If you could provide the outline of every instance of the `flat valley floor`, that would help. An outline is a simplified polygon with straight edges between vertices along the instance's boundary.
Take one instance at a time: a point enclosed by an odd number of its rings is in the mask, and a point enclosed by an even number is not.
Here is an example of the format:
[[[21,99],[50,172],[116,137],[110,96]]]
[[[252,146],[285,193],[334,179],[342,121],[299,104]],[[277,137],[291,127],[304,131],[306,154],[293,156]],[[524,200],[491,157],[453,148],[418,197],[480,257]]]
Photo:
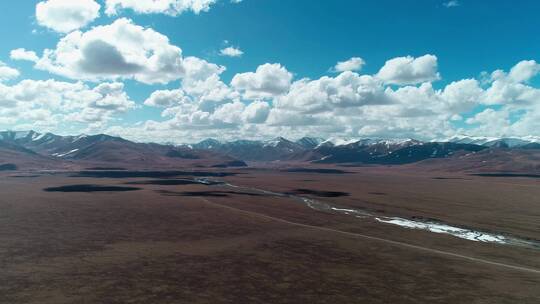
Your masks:
[[[472,241],[446,234],[406,228],[376,221],[381,217],[431,220],[499,235],[517,237],[537,245],[540,238],[540,179],[533,177],[492,177],[416,170],[412,168],[384,167],[346,168],[319,170],[290,170],[262,167],[204,172],[143,172],[121,171],[61,172],[2,172],[0,178],[0,303],[348,303],[540,303],[540,248]],[[331,209],[310,207],[310,200],[326,203]],[[368,217],[342,210],[361,210],[376,216]]]

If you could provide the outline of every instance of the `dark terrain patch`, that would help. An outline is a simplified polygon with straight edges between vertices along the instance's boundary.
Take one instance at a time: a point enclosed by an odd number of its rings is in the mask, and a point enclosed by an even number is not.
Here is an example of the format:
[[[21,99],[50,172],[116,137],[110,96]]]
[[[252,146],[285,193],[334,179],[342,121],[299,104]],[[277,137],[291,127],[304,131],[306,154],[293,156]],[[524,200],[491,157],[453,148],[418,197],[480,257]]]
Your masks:
[[[161,190],[156,192],[166,196],[172,196],[195,197],[228,197],[232,195],[248,196],[257,197],[262,197],[266,195],[256,193],[246,192],[224,191],[191,191],[183,192],[163,191]]]
[[[471,174],[475,176],[488,177],[516,177],[535,178],[540,178],[540,174],[531,174],[513,173],[481,173],[477,174]]]
[[[214,168],[220,168],[237,167],[247,167],[248,165],[244,161],[236,160],[234,161],[230,161],[225,163],[219,164],[212,166]]]
[[[454,177],[434,177],[431,179],[438,180],[465,180],[464,178]]]
[[[90,168],[86,168],[85,170],[96,171],[116,171],[127,170],[126,168],[116,167],[94,167]]]
[[[338,197],[349,196],[350,194],[346,192],[332,191],[323,191],[308,189],[296,189],[290,194],[301,195],[312,195],[320,197]]]
[[[179,179],[159,179],[155,180],[151,180],[143,181],[130,182],[126,184],[137,185],[162,185],[166,186],[183,185],[209,185],[207,186],[215,185],[219,185],[224,183],[222,182],[210,181],[206,180],[202,181],[201,180]]]
[[[104,178],[167,178],[183,176],[206,177],[220,177],[233,176],[237,173],[219,172],[210,172],[196,171],[192,172],[186,171],[81,171],[71,176],[74,177],[81,177]]]
[[[108,186],[96,185],[67,185],[65,186],[45,188],[44,191],[49,192],[119,192],[134,191],[141,190],[141,188],[131,187]]]
[[[382,196],[387,195],[387,193],[381,192],[370,192],[367,194]]]
[[[13,171],[17,170],[17,166],[14,164],[0,164],[0,171]]]
[[[311,173],[330,174],[346,174],[351,172],[349,172],[337,169],[332,169],[312,168],[293,168],[289,169],[283,170],[284,172],[299,173]]]
[[[199,159],[200,157],[192,153],[184,151],[172,150],[171,150],[166,153],[167,158],[168,157],[174,158],[191,159]]]

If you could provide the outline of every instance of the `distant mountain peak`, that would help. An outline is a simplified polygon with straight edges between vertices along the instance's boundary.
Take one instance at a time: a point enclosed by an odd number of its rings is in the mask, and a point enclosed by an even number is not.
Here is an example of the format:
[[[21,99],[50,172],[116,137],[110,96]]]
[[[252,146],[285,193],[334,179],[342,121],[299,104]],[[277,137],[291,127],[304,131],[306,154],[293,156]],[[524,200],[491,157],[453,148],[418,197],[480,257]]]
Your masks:
[[[300,139],[295,142],[305,148],[312,149],[316,147],[326,140],[323,140],[325,139],[314,137],[304,137]]]
[[[196,149],[213,149],[218,148],[222,144],[221,142],[217,140],[212,138],[208,138],[196,144],[190,146]]]
[[[444,141],[450,142],[468,144],[475,144],[490,147],[507,147],[512,148],[525,146],[532,143],[540,143],[540,137],[533,136],[519,137],[497,137],[475,136],[464,135],[456,135]]]
[[[292,142],[285,138],[280,136],[279,136],[275,138],[267,141],[265,141],[264,145],[267,146],[271,146],[275,147],[281,144],[292,144]]]

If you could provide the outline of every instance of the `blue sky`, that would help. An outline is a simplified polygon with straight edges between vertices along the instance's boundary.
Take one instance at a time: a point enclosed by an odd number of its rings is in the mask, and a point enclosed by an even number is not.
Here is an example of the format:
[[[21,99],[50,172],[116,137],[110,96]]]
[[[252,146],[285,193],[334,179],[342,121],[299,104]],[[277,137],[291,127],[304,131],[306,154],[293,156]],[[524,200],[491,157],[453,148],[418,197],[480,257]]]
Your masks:
[[[540,46],[538,37],[540,3],[536,1],[482,1],[460,0],[456,6],[447,7],[447,1],[429,0],[403,1],[303,0],[287,1],[265,0],[246,0],[236,3],[226,0],[209,0],[208,9],[195,13],[189,10],[173,16],[161,13],[137,12],[126,6],[110,17],[104,12],[107,4],[103,1],[97,1],[100,6],[99,16],[78,29],[83,33],[91,31],[94,26],[108,26],[120,18],[128,18],[134,24],[168,37],[170,45],[180,48],[184,57],[192,56],[226,68],[218,77],[228,87],[235,75],[254,71],[265,63],[279,64],[293,75],[292,83],[303,78],[317,80],[324,76],[335,78],[340,74],[330,70],[338,63],[357,56],[366,62],[361,69],[352,72],[361,75],[376,75],[389,59],[407,56],[417,58],[430,54],[436,57],[438,78],[430,80],[432,90],[443,90],[451,82],[475,78],[484,91],[488,91],[494,80],[484,82],[482,72],[491,73],[499,69],[506,72],[523,60],[539,60]],[[89,127],[82,121],[65,126],[66,122],[36,124],[37,129],[56,131],[68,129],[72,132],[119,132],[143,140],[156,136],[148,125],[148,121],[162,123],[159,138],[167,138],[170,134],[186,137],[183,132],[190,132],[190,140],[221,134],[226,138],[241,137],[269,137],[277,131],[293,137],[304,135],[332,137],[382,136],[387,137],[415,136],[433,138],[466,132],[478,135],[540,135],[533,127],[510,126],[523,115],[515,113],[530,113],[529,122],[537,115],[538,104],[536,88],[540,83],[536,73],[522,82],[529,90],[523,93],[533,100],[479,101],[461,111],[437,115],[438,124],[427,124],[419,120],[416,126],[410,119],[391,128],[371,127],[370,122],[380,118],[381,114],[366,114],[364,109],[353,108],[363,117],[337,119],[340,125],[350,123],[350,128],[330,127],[328,121],[340,114],[333,109],[325,114],[298,112],[297,117],[306,117],[304,124],[246,122],[232,127],[230,120],[190,128],[161,116],[164,107],[154,107],[142,104],[155,91],[184,89],[186,80],[182,77],[159,84],[144,83],[127,76],[90,80],[85,77],[69,76],[34,67],[34,62],[9,59],[12,49],[23,48],[41,57],[44,49],[55,49],[56,45],[67,33],[52,29],[36,19],[36,1],[3,2],[0,6],[3,15],[0,21],[3,41],[0,45],[0,59],[5,65],[18,70],[20,75],[3,83],[10,87],[24,79],[39,80],[53,79],[60,82],[83,81],[90,89],[102,82],[121,82],[134,107],[111,114],[111,119]],[[272,111],[285,104],[290,88],[272,95],[248,97],[245,89],[231,88],[238,91],[237,101],[247,106],[256,101],[264,101]],[[489,126],[484,122],[466,121],[489,109],[505,117],[506,124]],[[6,129],[32,126],[32,118],[0,123]],[[396,91],[406,86],[421,87],[422,81],[403,84],[383,83],[381,90],[391,89]],[[220,50],[229,46],[242,49],[242,57],[220,56]],[[398,119],[390,112],[402,109],[388,108],[388,120]],[[430,133],[417,131],[427,127],[441,128]],[[192,103],[200,102],[200,96],[190,96]],[[300,125],[306,126],[306,135],[298,131]],[[493,128],[498,129],[490,134],[481,134]],[[228,102],[220,100],[216,107]],[[292,108],[280,109],[290,113]],[[195,135],[193,129],[203,130]]]

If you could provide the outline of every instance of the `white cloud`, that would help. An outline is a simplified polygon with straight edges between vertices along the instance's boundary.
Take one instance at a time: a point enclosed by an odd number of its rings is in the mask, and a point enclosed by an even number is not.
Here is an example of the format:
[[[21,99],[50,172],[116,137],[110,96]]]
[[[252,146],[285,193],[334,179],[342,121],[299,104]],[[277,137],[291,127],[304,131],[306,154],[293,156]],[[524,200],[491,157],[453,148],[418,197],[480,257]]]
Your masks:
[[[524,82],[528,81],[540,73],[540,64],[533,60],[526,61],[522,61],[517,64],[510,70],[509,77],[512,81],[517,82]]]
[[[173,16],[179,15],[187,11],[191,11],[196,14],[208,11],[212,5],[218,1],[216,0],[105,0],[106,6],[106,15],[117,15],[121,9],[130,9],[139,14],[156,14],[158,13]]]
[[[84,123],[106,122],[112,119],[114,115],[124,113],[135,107],[135,103],[129,98],[122,83],[102,83],[92,88],[80,82],[72,83],[53,80],[24,80],[14,85],[10,86],[0,84],[0,92],[2,96],[0,100],[0,113],[4,113],[9,110],[14,124],[28,122],[39,125],[55,126],[70,121]]]
[[[54,50],[45,50],[42,58],[37,62],[36,68],[74,79],[95,81],[105,79],[111,80],[132,78],[140,82],[149,84],[158,83],[165,83],[182,78],[186,73],[186,69],[180,48],[170,44],[168,38],[150,28],[144,28],[135,24],[129,19],[121,18],[109,25],[97,26],[86,32],[76,31],[69,34],[61,39]]]
[[[241,57],[244,53],[243,51],[238,48],[232,47],[227,47],[219,51],[221,56],[236,57]]]
[[[228,102],[240,100],[240,94],[222,82],[218,75],[215,74],[204,80],[194,81],[189,82],[183,81],[182,84],[182,89],[198,103],[199,108],[205,111],[213,111],[218,106]]]
[[[256,72],[237,74],[231,83],[231,87],[224,84],[219,77],[218,71],[205,80],[182,82],[181,92],[189,97],[189,102],[174,102],[182,96],[179,92],[177,98],[169,98],[169,91],[163,101],[159,102],[153,97],[162,96],[162,91],[148,99],[147,105],[166,106],[161,116],[169,118],[162,122],[153,122],[145,127],[145,133],[151,125],[152,132],[181,132],[184,138],[212,136],[242,138],[282,135],[287,136],[303,136],[309,134],[314,134],[326,137],[332,135],[357,137],[361,136],[424,137],[442,136],[451,130],[450,119],[461,109],[469,109],[478,103],[476,95],[483,93],[476,82],[467,80],[454,83],[445,90],[434,90],[430,83],[425,83],[418,87],[413,86],[403,87],[395,91],[388,87],[378,77],[346,71],[334,77],[325,76],[315,80],[304,79],[291,83],[293,75],[279,64],[259,66]],[[272,75],[274,84],[280,80],[275,78],[280,75],[285,80],[279,90],[260,92],[270,80],[265,75]],[[272,99],[272,103],[257,99],[262,97]],[[208,101],[208,95],[214,95],[213,101]],[[188,135],[179,130],[190,130]],[[215,136],[216,129],[222,132]],[[242,93],[242,102],[238,93]]]
[[[354,71],[360,71],[365,64],[365,62],[362,58],[358,57],[353,57],[348,60],[342,62],[338,62],[333,69],[333,71],[337,72]]]
[[[256,72],[252,72],[237,74],[232,79],[231,84],[235,89],[243,92],[246,99],[256,99],[269,98],[281,95],[287,92],[291,84],[293,76],[287,69],[279,64],[271,64],[267,63],[258,67]]]
[[[428,80],[438,76],[435,57],[423,60],[405,57],[407,63],[391,63],[384,66],[394,68],[393,77],[382,78],[388,71],[372,75],[364,75],[348,70],[332,77],[324,76],[317,79],[301,79],[293,82],[293,74],[280,64],[267,64],[259,66],[255,71],[235,75],[229,86],[220,77],[226,68],[195,57],[180,57],[182,71],[179,88],[172,90],[157,90],[148,97],[144,105],[162,109],[161,119],[142,121],[138,125],[108,127],[123,113],[136,107],[126,94],[121,83],[108,82],[91,87],[81,82],[39,81],[26,80],[12,86],[0,85],[0,124],[21,125],[34,120],[34,125],[52,127],[73,122],[101,132],[108,131],[134,139],[155,141],[161,139],[168,142],[173,137],[183,142],[194,141],[207,137],[226,139],[273,137],[277,134],[292,138],[310,135],[325,137],[367,137],[441,139],[460,133],[493,136],[531,135],[538,132],[540,116],[540,90],[534,86],[533,78],[539,74],[536,61],[521,61],[508,71],[498,70],[491,73],[486,81],[471,78],[454,81],[439,89]],[[150,34],[146,41],[157,41],[156,46],[163,43]],[[145,33],[139,26],[133,33]],[[460,129],[454,124],[458,119],[460,123]],[[398,78],[400,85],[394,87]],[[119,78],[135,77],[123,75]],[[78,39],[76,45],[83,44]]]
[[[49,0],[39,2],[36,6],[36,18],[38,23],[43,26],[58,32],[65,33],[84,27],[100,16],[99,13],[101,6],[94,0]]]
[[[129,99],[128,95],[124,90],[124,84],[116,82],[114,83],[102,83],[96,86],[92,91],[100,96],[96,99],[87,102],[87,106],[92,108],[111,111],[116,112],[124,112],[134,107],[135,103]]]
[[[243,118],[245,122],[252,123],[256,123],[256,124],[265,122],[269,114],[270,110],[270,105],[266,102],[257,100],[253,102],[246,107],[245,108],[243,114]]]
[[[212,119],[229,124],[233,125],[242,122],[242,113],[244,112],[245,106],[243,103],[237,101],[235,102],[227,103],[217,108],[213,114],[211,115]]]
[[[540,105],[536,108],[528,111],[522,115],[520,119],[513,123],[509,129],[504,136],[510,135],[519,136],[539,136],[538,130],[540,130]]]
[[[364,75],[359,75],[353,72],[344,72],[334,78],[328,77],[323,77],[317,80],[312,81],[306,79],[295,82],[287,94],[277,98],[274,103],[276,107],[308,113],[312,113],[330,111],[335,108],[342,108],[359,107],[367,105],[383,104],[387,104],[391,102],[384,93],[384,88],[381,82],[372,76]]]
[[[532,61],[522,61],[518,63],[507,73],[501,70],[497,70],[492,73],[490,79],[485,82],[490,86],[482,97],[482,102],[488,105],[501,104],[527,107],[538,103],[540,99],[540,90],[527,84],[527,82],[537,75],[540,71],[540,67],[536,62],[531,60]]]
[[[240,94],[232,89],[221,80],[220,74],[224,72],[225,68],[205,61],[195,57],[186,57],[183,64],[186,66],[186,74],[181,83],[181,89],[197,103],[199,108],[205,111],[212,111],[218,106],[224,103],[236,100],[238,100]]]
[[[466,123],[472,125],[476,124],[474,131],[475,133],[480,134],[492,136],[505,136],[509,130],[511,126],[508,115],[509,115],[509,112],[505,110],[496,111],[496,110],[489,108],[477,114],[473,117],[466,120]]]
[[[184,82],[200,81],[205,80],[209,78],[214,75],[219,75],[227,69],[225,67],[210,63],[202,59],[195,57],[187,57],[183,60],[183,64],[185,71]]]
[[[18,70],[10,67],[5,64],[4,62],[0,61],[0,82],[1,82],[13,79],[18,77],[20,74]]]
[[[460,2],[456,0],[452,0],[450,1],[444,2],[443,5],[448,8],[455,7],[456,7],[460,6]]]
[[[476,105],[480,104],[481,98],[482,98],[483,90],[481,89],[478,81],[474,79],[466,79],[462,80],[453,82],[446,86],[441,96],[450,112],[456,114],[467,112],[473,109]]]
[[[308,114],[299,114],[298,112],[286,109],[276,108],[272,108],[268,116],[268,125],[274,127],[284,127],[288,128],[295,127],[304,127],[311,126],[309,127],[317,126],[317,127],[321,125],[321,118],[322,117]]]
[[[176,89],[178,90],[160,90],[153,92],[149,98],[145,100],[144,104],[148,106],[169,108],[170,107],[176,106],[186,102],[190,101],[189,97],[186,96],[182,90]]]
[[[423,82],[431,82],[440,79],[440,76],[437,70],[437,57],[433,55],[425,55],[415,58],[410,56],[404,57],[399,57],[386,61],[385,65],[380,70],[377,75],[380,78],[389,84],[405,85],[422,83]]]
[[[22,48],[17,48],[19,49],[15,49],[10,52],[10,58],[13,60],[20,60],[27,61],[36,62],[40,59],[34,51],[27,51],[26,49]]]

